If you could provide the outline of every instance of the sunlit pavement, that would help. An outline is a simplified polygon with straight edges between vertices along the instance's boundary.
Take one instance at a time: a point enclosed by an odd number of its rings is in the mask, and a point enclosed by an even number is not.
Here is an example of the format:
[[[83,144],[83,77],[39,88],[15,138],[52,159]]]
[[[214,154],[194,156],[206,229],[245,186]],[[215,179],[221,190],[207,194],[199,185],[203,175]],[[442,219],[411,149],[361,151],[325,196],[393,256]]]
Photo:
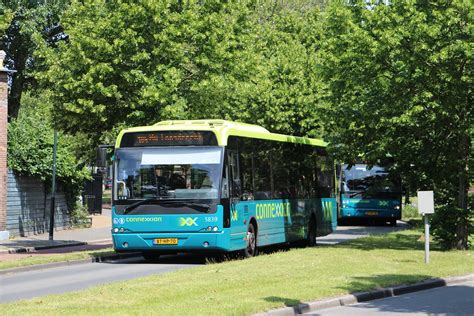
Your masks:
[[[410,228],[410,225],[402,221],[398,221],[396,226],[369,225],[367,226],[343,226],[339,225],[334,233],[326,236],[317,238],[317,243],[321,245],[327,245],[336,244],[345,241],[368,236],[371,235],[377,235],[390,233],[390,232],[402,230]]]
[[[325,309],[320,311],[307,313],[306,315],[408,315],[474,315],[474,282],[460,284],[432,289],[399,296],[386,298],[363,303]]]

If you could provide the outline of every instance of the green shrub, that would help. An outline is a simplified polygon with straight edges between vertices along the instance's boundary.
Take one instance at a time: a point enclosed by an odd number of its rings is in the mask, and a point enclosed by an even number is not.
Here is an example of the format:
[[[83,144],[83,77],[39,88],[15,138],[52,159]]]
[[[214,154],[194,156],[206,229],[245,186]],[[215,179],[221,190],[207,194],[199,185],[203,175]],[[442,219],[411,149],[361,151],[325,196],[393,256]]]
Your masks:
[[[434,238],[444,250],[459,248],[459,245],[463,243],[462,236],[468,236],[471,230],[473,214],[471,208],[463,209],[459,208],[453,205],[453,203],[450,203],[437,207],[431,221],[432,227],[432,234]],[[469,239],[466,243],[470,246]],[[462,233],[464,230],[465,234]]]
[[[18,173],[36,177],[41,179],[47,183],[51,183],[53,158],[53,141],[54,129],[51,123],[49,108],[45,97],[41,95],[32,95],[25,93],[22,98],[22,106],[20,110],[18,118],[11,121],[8,125],[8,167]],[[68,203],[74,203],[83,185],[85,179],[90,178],[90,173],[78,160],[74,154],[74,148],[75,144],[78,140],[74,137],[65,135],[58,133],[58,141],[56,167],[57,181],[61,183],[66,192],[68,199]]]
[[[420,218],[420,214],[418,212],[418,208],[415,206],[411,204],[405,204],[407,205],[403,205],[402,212],[403,219],[407,220],[416,218]]]
[[[74,227],[79,228],[86,227],[90,227],[91,223],[91,222],[87,208],[87,206],[84,206],[79,203],[77,203],[73,209],[70,214],[70,218],[71,226]]]

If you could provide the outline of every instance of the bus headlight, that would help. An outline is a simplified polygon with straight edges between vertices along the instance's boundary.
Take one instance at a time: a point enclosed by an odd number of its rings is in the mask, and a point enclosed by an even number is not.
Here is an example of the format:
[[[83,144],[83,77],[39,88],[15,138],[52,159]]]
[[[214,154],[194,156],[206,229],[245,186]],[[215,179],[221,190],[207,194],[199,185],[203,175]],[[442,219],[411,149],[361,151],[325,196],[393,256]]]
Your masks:
[[[399,210],[400,209],[400,205],[396,205],[394,208],[394,209]]]
[[[114,233],[118,233],[119,229],[117,228],[115,228],[113,229]]]

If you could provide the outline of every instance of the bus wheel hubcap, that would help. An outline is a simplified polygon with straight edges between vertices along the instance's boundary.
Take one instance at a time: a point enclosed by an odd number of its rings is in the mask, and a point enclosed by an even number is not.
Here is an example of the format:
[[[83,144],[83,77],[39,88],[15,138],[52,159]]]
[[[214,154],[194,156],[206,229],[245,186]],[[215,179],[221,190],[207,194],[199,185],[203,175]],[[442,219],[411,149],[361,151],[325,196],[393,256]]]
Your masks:
[[[255,238],[253,233],[251,232],[247,232],[247,236],[248,246],[249,253],[253,253],[255,246]]]

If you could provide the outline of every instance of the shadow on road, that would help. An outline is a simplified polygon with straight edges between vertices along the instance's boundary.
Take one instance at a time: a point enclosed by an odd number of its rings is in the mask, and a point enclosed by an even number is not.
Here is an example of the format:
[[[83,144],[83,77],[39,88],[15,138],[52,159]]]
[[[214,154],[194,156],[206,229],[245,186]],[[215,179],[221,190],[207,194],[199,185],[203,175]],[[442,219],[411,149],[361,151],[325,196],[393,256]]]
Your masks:
[[[101,263],[108,264],[144,264],[167,265],[177,264],[184,265],[201,265],[209,263],[209,257],[204,255],[199,254],[185,253],[173,255],[163,255],[155,262],[146,261],[144,258],[137,254],[137,256],[132,258],[115,260],[106,260]]]

